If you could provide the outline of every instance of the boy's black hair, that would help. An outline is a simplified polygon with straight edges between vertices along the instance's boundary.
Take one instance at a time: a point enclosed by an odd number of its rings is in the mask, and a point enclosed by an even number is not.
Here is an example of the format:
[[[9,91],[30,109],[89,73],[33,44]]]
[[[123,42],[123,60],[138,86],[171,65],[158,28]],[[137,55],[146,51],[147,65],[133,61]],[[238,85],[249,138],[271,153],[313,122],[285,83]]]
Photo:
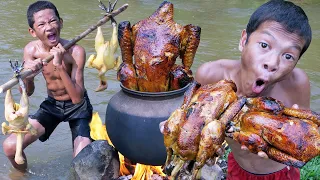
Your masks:
[[[309,46],[311,42],[312,36],[311,28],[309,24],[307,15],[305,13],[302,8],[294,4],[294,3],[282,0],[272,0],[260,6],[251,16],[246,28],[247,36],[247,41],[251,33],[258,29],[259,25],[267,21],[275,21],[281,24],[288,32],[296,34],[305,39],[305,44],[301,52],[300,57],[306,51]]]
[[[29,27],[33,29],[34,21],[34,13],[36,13],[42,10],[47,9],[52,9],[55,13],[59,20],[60,20],[60,17],[57,9],[55,5],[52,3],[48,1],[37,1],[29,6],[27,12],[27,18]]]

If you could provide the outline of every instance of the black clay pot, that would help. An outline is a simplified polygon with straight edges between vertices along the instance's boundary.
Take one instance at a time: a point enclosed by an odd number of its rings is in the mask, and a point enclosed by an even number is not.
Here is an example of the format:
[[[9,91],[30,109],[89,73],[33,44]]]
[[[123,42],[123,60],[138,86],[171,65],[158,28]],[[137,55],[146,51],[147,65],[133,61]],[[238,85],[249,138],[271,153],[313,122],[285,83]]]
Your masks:
[[[156,93],[133,91],[121,86],[122,89],[111,98],[107,108],[105,121],[109,137],[117,150],[127,158],[134,162],[149,165],[164,165],[166,158],[166,152],[162,135],[159,129],[159,123],[165,120],[167,120],[173,111],[182,105],[183,101],[184,93],[188,87],[188,86],[178,90],[173,91]]]

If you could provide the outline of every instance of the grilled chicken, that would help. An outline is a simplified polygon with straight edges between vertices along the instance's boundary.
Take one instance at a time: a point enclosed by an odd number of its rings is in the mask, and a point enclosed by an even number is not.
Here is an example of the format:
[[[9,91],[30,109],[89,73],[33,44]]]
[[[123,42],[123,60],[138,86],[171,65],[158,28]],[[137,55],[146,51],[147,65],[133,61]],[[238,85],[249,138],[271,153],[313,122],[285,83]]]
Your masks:
[[[173,112],[164,126],[164,141],[168,151],[166,165],[168,167],[172,154],[178,156],[181,160],[172,171],[171,176],[175,176],[179,168],[187,166],[182,164],[190,162],[192,160],[196,160],[192,174],[195,178],[199,169],[210,159],[216,157],[216,154],[220,154],[223,150],[221,147],[224,140],[226,126],[243,106],[245,101],[243,98],[238,101],[236,94],[236,85],[231,81],[225,80],[214,84],[205,85],[200,87],[194,82],[185,95],[184,102],[180,109]]]
[[[309,110],[303,110],[284,107],[282,103],[270,97],[259,97],[257,98],[248,98],[247,101],[248,110],[237,120],[240,130],[232,134],[232,137],[241,144],[247,146],[251,152],[256,153],[260,151],[266,152],[269,158],[284,164],[300,168],[307,162],[320,154],[320,134],[318,129],[319,119],[320,116],[316,113]]]
[[[164,124],[163,130],[164,138],[164,143],[167,149],[167,160],[165,166],[167,174],[175,178],[179,172],[188,172],[189,163],[195,161],[189,179],[195,179],[199,176],[198,172],[203,167],[205,163],[212,162],[215,158],[223,153],[223,149],[222,145],[226,135],[232,138],[248,148],[253,153],[265,152],[271,159],[284,164],[301,168],[306,163],[320,154],[319,114],[314,111],[289,108],[285,107],[282,102],[270,97],[263,97],[249,98],[236,96],[236,86],[231,80],[222,80],[215,84],[211,84],[200,86],[197,82],[193,82],[185,94],[184,101],[181,107],[172,113],[168,120]],[[233,132],[228,132],[233,129]]]
[[[200,41],[200,34],[201,30],[199,26],[190,25],[182,26],[176,23],[173,19],[173,4],[165,0],[156,11],[149,17],[135,24],[131,27],[130,22],[126,21],[120,23],[118,28],[119,36],[118,38],[121,50],[123,63],[119,68],[117,76],[119,81],[126,87],[130,89],[147,92],[160,92],[182,88],[187,84],[193,80],[192,73],[190,69],[197,49]],[[179,55],[182,60],[182,66],[175,65],[176,60]]]

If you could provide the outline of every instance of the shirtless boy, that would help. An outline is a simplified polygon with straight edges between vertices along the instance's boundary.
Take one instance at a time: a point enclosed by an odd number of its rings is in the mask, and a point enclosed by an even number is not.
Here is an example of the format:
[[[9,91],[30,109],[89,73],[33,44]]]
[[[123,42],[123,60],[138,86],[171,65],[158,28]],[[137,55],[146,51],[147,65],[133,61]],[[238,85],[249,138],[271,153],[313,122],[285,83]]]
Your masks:
[[[295,67],[300,58],[307,49],[311,41],[311,29],[306,15],[302,9],[290,2],[278,0],[273,0],[264,4],[255,11],[252,15],[246,29],[242,31],[239,47],[241,54],[241,60],[232,60],[224,59],[205,63],[198,68],[195,79],[202,84],[215,83],[223,79],[231,79],[237,84],[237,95],[242,96],[252,97],[261,96],[270,96],[282,101],[288,108],[296,104],[303,109],[310,109],[310,85],[308,77],[304,71]],[[268,159],[266,153],[260,153],[259,156],[251,153],[238,143],[230,139],[226,139],[232,151],[228,158],[228,170],[227,179],[300,179],[299,170]]]
[[[92,116],[92,108],[84,86],[83,74],[86,55],[84,50],[81,46],[77,45],[72,46],[68,51],[62,47],[69,41],[60,38],[60,32],[63,25],[63,21],[60,17],[56,8],[51,2],[45,1],[37,1],[29,6],[27,13],[27,17],[29,26],[29,33],[37,39],[27,44],[24,49],[25,69],[31,69],[34,73],[25,79],[25,84],[28,95],[32,95],[35,89],[34,78],[41,70],[46,81],[48,97],[44,100],[39,109],[35,114],[30,116],[29,121],[37,131],[37,136],[28,135],[24,136],[23,149],[38,139],[43,142],[48,139],[50,135],[59,123],[64,121],[68,121],[72,132],[73,147],[74,151],[73,154],[74,158],[86,145],[91,144],[89,123]],[[14,167],[21,171],[25,171],[27,167],[27,161],[23,164],[17,164],[14,160],[16,136],[12,133],[3,143],[4,152]],[[49,64],[43,64],[41,60],[53,54],[54,58]]]

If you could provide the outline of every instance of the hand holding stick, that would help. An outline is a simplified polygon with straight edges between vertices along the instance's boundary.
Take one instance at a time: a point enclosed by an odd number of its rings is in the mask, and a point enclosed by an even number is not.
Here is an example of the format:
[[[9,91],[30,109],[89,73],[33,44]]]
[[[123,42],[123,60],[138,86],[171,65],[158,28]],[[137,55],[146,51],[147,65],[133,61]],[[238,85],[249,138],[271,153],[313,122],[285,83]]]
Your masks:
[[[97,29],[97,27],[102,25],[109,21],[112,17],[116,16],[128,8],[128,4],[124,4],[119,8],[111,13],[105,15],[105,17],[98,21],[97,24],[94,25],[89,28],[78,36],[73,39],[63,46],[66,50],[67,50],[90,33],[95,30]],[[18,84],[19,81],[17,77],[15,77],[8,81],[4,84],[0,86],[0,93],[2,93],[10,89],[17,84]],[[29,70],[23,70],[20,74],[20,78],[23,79],[32,74],[32,70],[28,69]],[[51,55],[46,58],[42,60],[45,63],[49,63],[54,57],[55,56]]]

